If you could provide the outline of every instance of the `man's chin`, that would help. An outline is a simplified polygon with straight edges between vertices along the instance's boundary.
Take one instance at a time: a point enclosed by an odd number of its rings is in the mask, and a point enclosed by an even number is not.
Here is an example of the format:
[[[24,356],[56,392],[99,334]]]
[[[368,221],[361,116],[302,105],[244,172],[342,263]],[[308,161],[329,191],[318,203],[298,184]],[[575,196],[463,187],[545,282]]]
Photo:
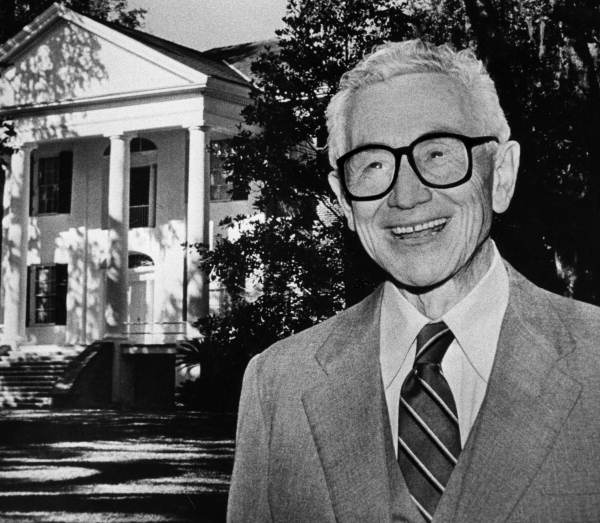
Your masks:
[[[421,294],[426,293],[446,283],[452,276],[452,274],[442,274],[438,275],[430,274],[424,274],[422,275],[399,275],[397,276],[391,275],[397,287],[405,289],[413,294]]]

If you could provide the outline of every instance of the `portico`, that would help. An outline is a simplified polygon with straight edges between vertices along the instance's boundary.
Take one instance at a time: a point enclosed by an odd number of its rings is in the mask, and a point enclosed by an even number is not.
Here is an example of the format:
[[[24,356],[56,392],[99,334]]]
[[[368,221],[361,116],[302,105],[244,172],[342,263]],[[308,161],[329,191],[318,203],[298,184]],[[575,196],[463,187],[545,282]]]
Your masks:
[[[2,343],[16,345],[85,345],[102,338],[128,339],[138,344],[165,344],[197,333],[190,325],[209,311],[209,281],[198,267],[200,256],[197,247],[210,244],[209,231],[217,227],[219,217],[252,212],[248,200],[211,200],[211,144],[233,137],[241,120],[240,111],[248,101],[248,81],[225,65],[210,61],[189,49],[185,61],[133,33],[126,34],[59,6],[52,6],[25,31],[0,48],[3,63],[11,64],[0,72],[0,119],[13,121],[18,135],[5,187],[2,253]],[[89,55],[85,61],[68,42],[87,42]],[[133,273],[141,262],[144,268],[142,278]],[[144,311],[132,315],[132,301]]]

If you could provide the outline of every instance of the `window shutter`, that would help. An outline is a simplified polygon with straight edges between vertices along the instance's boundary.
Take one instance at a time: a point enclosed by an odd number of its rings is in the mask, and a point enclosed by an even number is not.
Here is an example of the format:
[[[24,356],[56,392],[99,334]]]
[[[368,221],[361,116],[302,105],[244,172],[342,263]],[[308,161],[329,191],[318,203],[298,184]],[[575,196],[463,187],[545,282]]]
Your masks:
[[[149,222],[148,226],[154,228],[156,225],[156,211],[157,189],[157,165],[153,164],[150,169],[150,183],[149,206]]]
[[[36,177],[36,159],[33,151],[31,151],[30,156],[30,188],[29,211],[29,216],[33,216],[37,210],[34,204],[37,193],[38,181]]]
[[[33,290],[32,285],[32,281],[33,267],[28,265],[27,270],[27,275],[26,308],[26,326],[29,326],[31,323],[31,303],[33,298],[32,293]]]
[[[68,283],[68,264],[56,264],[55,269],[56,295],[55,312],[56,310],[55,323],[58,325],[66,325],[66,319],[67,313],[66,302]]]
[[[59,155],[59,167],[58,210],[59,213],[64,213],[69,214],[71,209],[71,196],[73,161],[73,155],[72,151],[62,151]]]

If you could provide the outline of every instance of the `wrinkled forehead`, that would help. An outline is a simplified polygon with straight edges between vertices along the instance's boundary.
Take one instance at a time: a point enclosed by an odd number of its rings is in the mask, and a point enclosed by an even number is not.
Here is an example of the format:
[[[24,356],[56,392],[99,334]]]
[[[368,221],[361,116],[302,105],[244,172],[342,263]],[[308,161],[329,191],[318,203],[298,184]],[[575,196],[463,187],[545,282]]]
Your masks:
[[[444,131],[473,136],[482,134],[481,123],[478,117],[473,96],[463,83],[457,79],[443,73],[413,73],[397,76],[362,87],[352,94],[348,106],[346,122],[346,149],[350,150],[366,143],[383,143],[393,146],[405,145],[427,132]]]

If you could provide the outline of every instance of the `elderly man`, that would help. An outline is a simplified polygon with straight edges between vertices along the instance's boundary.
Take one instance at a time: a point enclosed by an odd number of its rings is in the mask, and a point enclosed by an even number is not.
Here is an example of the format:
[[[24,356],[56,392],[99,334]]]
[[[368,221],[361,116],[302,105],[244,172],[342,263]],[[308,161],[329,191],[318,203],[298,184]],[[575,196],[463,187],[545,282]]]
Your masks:
[[[364,301],[321,324],[276,344],[250,362],[245,377],[240,407],[236,456],[228,510],[229,521],[394,521],[484,522],[498,521],[600,522],[600,314],[597,308],[551,294],[534,286],[502,259],[489,235],[493,212],[505,212],[512,198],[519,161],[519,145],[509,139],[509,129],[491,79],[473,53],[413,41],[384,45],[345,74],[328,110],[332,171],[329,180],[351,228],[356,231],[367,253],[385,270],[389,278]]]

